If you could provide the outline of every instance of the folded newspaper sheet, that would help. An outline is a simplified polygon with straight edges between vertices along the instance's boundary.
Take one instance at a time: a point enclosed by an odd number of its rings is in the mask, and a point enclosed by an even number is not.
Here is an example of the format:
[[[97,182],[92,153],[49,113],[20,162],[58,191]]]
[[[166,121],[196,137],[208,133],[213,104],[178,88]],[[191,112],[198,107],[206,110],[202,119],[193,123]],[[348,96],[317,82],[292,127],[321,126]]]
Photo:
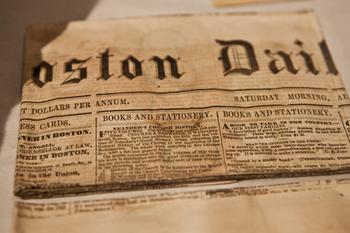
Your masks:
[[[143,196],[127,197],[112,197],[95,200],[91,199],[35,203],[17,202],[17,232],[53,233],[70,232],[76,233],[115,232],[132,233],[136,232],[153,233],[161,233],[165,232],[176,233],[212,233],[216,232],[229,233],[233,232],[244,233],[316,233],[327,233],[331,232],[342,233],[350,233],[350,224],[348,219],[350,215],[350,180],[325,180],[314,182],[290,183],[279,185],[265,185],[216,190],[181,192],[168,192]]]
[[[312,12],[291,13],[182,15],[123,19],[107,21],[71,22],[64,24],[32,26],[27,33],[20,125],[16,170],[15,195],[23,199],[46,199],[18,203],[16,232],[41,232],[42,226],[54,227],[58,232],[67,231],[74,221],[81,221],[85,215],[79,215],[71,221],[63,217],[69,225],[57,227],[53,222],[52,217],[67,216],[80,205],[73,201],[46,208],[47,198],[113,192],[143,190],[161,190],[166,188],[187,187],[210,182],[211,184],[251,179],[314,176],[346,173],[350,171],[350,102],[323,35]],[[176,229],[181,232],[216,232],[218,228],[208,222],[199,229]],[[123,212],[117,213],[118,221],[105,227],[118,227],[124,216],[136,207],[122,206]],[[224,210],[215,208],[225,223],[222,227],[237,227]],[[98,202],[91,212],[100,208],[115,209],[114,202]],[[139,221],[147,221],[148,208],[140,208]],[[79,227],[69,232],[88,232],[93,230]],[[134,223],[130,220],[122,227],[124,233]],[[159,227],[157,232],[163,232],[160,220],[152,223]],[[103,215],[105,219],[116,218],[116,215]],[[198,218],[202,218],[212,210],[207,210]],[[39,220],[49,214],[51,220]],[[207,208],[205,202],[197,208]],[[342,224],[329,223],[337,228]],[[273,198],[269,199],[266,203],[273,203]],[[171,211],[179,211],[176,206]],[[341,184],[342,189],[349,187]]]

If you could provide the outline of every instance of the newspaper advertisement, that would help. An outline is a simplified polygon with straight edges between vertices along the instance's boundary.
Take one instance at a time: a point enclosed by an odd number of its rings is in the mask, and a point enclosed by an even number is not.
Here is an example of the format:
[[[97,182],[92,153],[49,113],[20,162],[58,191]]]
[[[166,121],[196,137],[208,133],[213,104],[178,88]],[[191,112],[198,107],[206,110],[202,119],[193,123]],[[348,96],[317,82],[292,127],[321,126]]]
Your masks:
[[[22,200],[17,203],[16,232],[41,232],[47,226],[60,232],[94,232],[92,226],[68,230],[72,224],[55,228],[55,218],[61,216],[69,223],[83,221],[85,215],[78,215],[69,220],[65,216],[78,212],[81,203],[64,199],[134,192],[154,192],[176,188],[184,190],[199,185],[262,179],[285,178],[346,174],[350,171],[350,101],[330,51],[313,12],[304,11],[285,13],[208,14],[141,17],[101,21],[73,22],[32,26],[27,31],[15,184],[15,195]],[[178,232],[217,232],[238,227],[239,221],[195,230],[172,228]],[[114,202],[101,201],[88,213],[89,219],[95,217],[94,210],[115,208]],[[135,208],[125,205],[116,222],[102,225],[109,229],[119,226],[120,218]],[[164,232],[158,222],[151,222],[147,232]],[[196,193],[202,197],[197,208],[206,208],[206,194]],[[147,208],[141,208],[139,218],[146,222]],[[60,204],[45,206],[60,197]],[[209,210],[198,215],[200,219],[206,217]],[[169,205],[176,209],[177,202],[170,201]],[[341,228],[341,223],[326,223]],[[103,216],[111,221],[116,215]],[[341,189],[348,189],[348,184],[341,184]],[[123,232],[131,226],[126,221]],[[133,198],[120,201],[133,203]],[[220,217],[227,214],[217,209]],[[303,205],[292,201],[298,209]],[[157,226],[161,228],[156,231],[149,231]],[[273,203],[273,197],[265,203]],[[257,194],[265,192],[259,188]],[[185,193],[177,193],[182,198]]]

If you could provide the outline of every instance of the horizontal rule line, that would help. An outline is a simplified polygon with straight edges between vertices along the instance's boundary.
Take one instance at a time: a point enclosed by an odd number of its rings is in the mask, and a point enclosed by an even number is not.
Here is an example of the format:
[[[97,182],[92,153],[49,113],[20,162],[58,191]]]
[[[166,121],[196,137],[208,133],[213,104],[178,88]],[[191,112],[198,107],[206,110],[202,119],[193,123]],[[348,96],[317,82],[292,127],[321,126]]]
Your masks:
[[[201,107],[197,107],[179,108],[168,108],[148,109],[123,109],[105,110],[97,111],[97,113],[120,112],[118,111],[160,111],[165,110],[163,111],[170,110],[182,110],[201,109],[220,108],[240,108],[247,109],[251,108],[268,107],[279,107],[298,106],[304,106],[323,107],[331,108],[334,106],[330,105],[326,105],[310,104],[292,104],[288,105],[277,104],[273,105],[266,105],[246,106],[230,106],[218,105]]]
[[[78,96],[74,96],[60,97],[59,97],[51,99],[49,99],[41,101],[21,101],[22,105],[24,103],[41,103],[50,102],[55,100],[59,100],[70,99],[76,98],[91,97],[91,95],[82,95]]]
[[[329,105],[319,104],[309,104],[303,103],[305,104],[289,104],[284,106],[302,106],[303,105],[308,106],[323,107],[329,107],[329,108],[333,107],[333,105]]]
[[[21,118],[20,121],[24,120],[35,121],[40,121],[49,119],[53,118],[66,117],[74,116],[89,115],[93,113],[91,112],[88,112],[84,113],[80,113],[72,114],[60,115],[56,115],[44,118],[37,119],[29,118]]]
[[[267,91],[271,90],[290,89],[303,89],[322,90],[327,90],[327,88],[307,87],[279,87],[277,88],[263,88],[243,89],[228,89],[212,88],[194,89],[175,91],[162,92],[148,91],[141,91],[127,92],[123,92],[103,93],[99,93],[95,95],[98,96],[102,96],[120,94],[157,94],[161,95],[164,94],[174,94],[190,92],[207,91],[221,91],[230,92],[249,91]]]
[[[334,88],[331,90],[335,91],[342,90],[346,90],[346,88],[344,87],[340,87],[342,88]]]

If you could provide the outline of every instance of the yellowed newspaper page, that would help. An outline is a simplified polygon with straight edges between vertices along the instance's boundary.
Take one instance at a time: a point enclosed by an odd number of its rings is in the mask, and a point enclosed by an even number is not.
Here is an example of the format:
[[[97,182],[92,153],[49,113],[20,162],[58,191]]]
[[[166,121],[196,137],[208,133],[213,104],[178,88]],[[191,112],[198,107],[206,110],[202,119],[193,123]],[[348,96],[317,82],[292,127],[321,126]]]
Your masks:
[[[26,48],[16,171],[15,195],[24,199],[57,197],[83,194],[179,187],[206,182],[218,182],[262,178],[276,178],[347,173],[350,167],[349,142],[349,99],[313,12],[291,13],[239,14],[218,14],[161,16],[103,21],[73,22],[62,24],[32,26],[27,33]]]
[[[203,191],[181,192],[168,192],[143,196],[94,199],[42,202],[17,202],[16,227],[16,232],[27,233],[45,233],[49,231],[53,233],[70,232],[74,233],[115,232],[132,233],[136,232],[153,233],[161,233],[165,232],[174,233],[180,232],[185,233],[211,233],[218,232],[229,233],[233,232],[242,233],[292,233],[296,232],[305,233],[327,233],[331,232],[346,233],[350,232],[350,223],[348,219],[350,212],[350,185],[349,180],[325,180],[301,183],[289,183],[282,185],[264,185],[238,188]]]
[[[349,99],[324,37],[313,13],[306,11],[286,13],[217,14],[141,17],[103,21],[72,22],[32,26],[27,32],[15,185],[16,209],[13,228],[15,233],[66,232],[78,233],[101,232],[143,232],[162,233],[263,232],[344,233],[350,231],[349,217],[350,122]]]

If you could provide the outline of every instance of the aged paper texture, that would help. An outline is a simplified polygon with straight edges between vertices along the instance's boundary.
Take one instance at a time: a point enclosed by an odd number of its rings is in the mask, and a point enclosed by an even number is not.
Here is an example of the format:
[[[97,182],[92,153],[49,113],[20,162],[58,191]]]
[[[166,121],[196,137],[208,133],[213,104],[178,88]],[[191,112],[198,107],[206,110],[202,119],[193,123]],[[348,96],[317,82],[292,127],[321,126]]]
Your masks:
[[[136,232],[153,233],[174,232],[191,233],[209,233],[218,232],[229,233],[233,232],[244,233],[292,233],[296,232],[305,233],[326,233],[330,232],[345,233],[350,232],[350,224],[348,220],[350,213],[350,185],[349,180],[326,180],[317,182],[289,183],[281,185],[268,185],[229,189],[185,192],[179,193],[174,191],[157,194],[124,198],[113,198],[44,202],[17,202],[16,232],[27,233],[44,233],[49,231],[53,233],[68,232],[76,233],[115,232],[131,233]]]
[[[15,193],[17,197],[14,229],[15,233],[48,232],[139,232],[220,232],[332,232],[343,233],[350,231],[349,180],[324,176],[318,180],[300,182],[307,176],[334,175],[348,173],[350,168],[350,126],[349,99],[324,37],[312,12],[250,14],[219,14],[160,16],[103,21],[73,22],[49,25],[37,25],[29,28],[27,34],[16,172]],[[289,182],[273,183],[276,178],[289,178]],[[261,185],[252,185],[253,179],[260,179]]]
[[[186,186],[197,183],[252,179],[335,174],[348,172],[350,167],[349,142],[349,99],[313,13],[309,12],[258,14],[229,14],[162,16],[105,21],[73,22],[62,24],[32,26],[27,33],[22,100],[16,171],[15,194],[22,198],[44,198],[101,192],[124,191]]]

